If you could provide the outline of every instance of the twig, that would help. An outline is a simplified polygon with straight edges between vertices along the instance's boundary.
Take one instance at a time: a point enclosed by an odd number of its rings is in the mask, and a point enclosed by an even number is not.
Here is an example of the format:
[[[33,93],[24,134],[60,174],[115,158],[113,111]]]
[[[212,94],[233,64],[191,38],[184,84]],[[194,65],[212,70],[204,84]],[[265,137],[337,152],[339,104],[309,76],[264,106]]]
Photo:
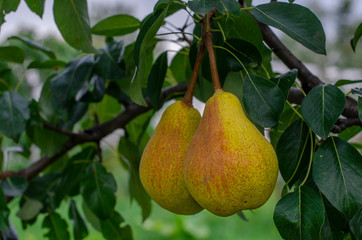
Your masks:
[[[75,133],[74,133],[65,129],[59,128],[61,127],[54,126],[50,124],[46,123],[43,123],[43,127],[46,129],[52,130],[53,131],[67,136],[72,137],[75,135],[77,134]]]
[[[102,149],[100,144],[100,140],[99,140],[96,142],[97,146],[97,151],[98,161],[101,163],[103,160],[102,153]],[[98,113],[94,113],[95,126],[99,126],[100,123],[99,118],[97,114]]]
[[[191,107],[192,107],[192,101],[193,95],[195,90],[199,72],[201,65],[205,49],[204,39],[203,41],[202,39],[201,43],[195,63],[193,69],[192,74],[188,88],[182,100],[184,103]]]
[[[204,39],[206,48],[208,52],[208,58],[209,56],[211,74],[212,78],[212,82],[214,90],[215,92],[217,89],[221,89],[221,87],[217,70],[216,60],[215,55],[213,43],[213,36],[211,30],[211,24],[212,18],[213,16],[216,11],[216,9],[214,9],[208,13],[204,18],[202,24],[202,38]]]
[[[5,171],[0,174],[0,180],[14,176],[22,176],[29,180],[30,180],[36,176],[50,165],[55,162],[66,153],[74,147],[80,144],[87,142],[95,142],[99,141],[106,136],[115,130],[119,128],[124,128],[126,124],[139,115],[146,112],[153,108],[147,99],[148,106],[144,107],[133,103],[128,106],[126,110],[118,115],[114,118],[102,124],[94,126],[78,134],[76,133],[65,143],[60,151],[54,155],[50,157],[46,156],[41,157],[39,160],[32,164],[28,167],[17,171]],[[181,83],[164,89],[161,93],[161,99],[165,99],[170,95],[176,92],[185,92],[187,87],[185,83]]]

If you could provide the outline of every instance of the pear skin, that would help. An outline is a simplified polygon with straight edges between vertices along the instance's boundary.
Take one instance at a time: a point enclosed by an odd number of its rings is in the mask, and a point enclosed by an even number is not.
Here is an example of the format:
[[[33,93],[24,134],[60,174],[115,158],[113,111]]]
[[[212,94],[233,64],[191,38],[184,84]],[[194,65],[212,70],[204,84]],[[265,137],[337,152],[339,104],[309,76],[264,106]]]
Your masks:
[[[145,189],[152,198],[157,203],[162,207],[174,213],[187,215],[197,213],[203,209],[192,197],[187,189],[183,174],[183,163],[187,148],[193,135],[196,130],[201,118],[200,113],[195,109],[180,101],[177,101],[167,108],[163,114],[159,123],[156,128],[143,153],[140,164],[140,179]]]
[[[265,203],[270,196],[275,186],[278,173],[278,163],[276,154],[272,146],[248,119],[245,114],[238,98],[232,94],[219,89],[215,91],[214,95],[207,101],[203,115],[199,125],[192,139],[187,151],[184,163],[184,176],[189,191],[196,201],[204,208],[216,215],[221,216],[229,216],[241,210],[258,208]]]

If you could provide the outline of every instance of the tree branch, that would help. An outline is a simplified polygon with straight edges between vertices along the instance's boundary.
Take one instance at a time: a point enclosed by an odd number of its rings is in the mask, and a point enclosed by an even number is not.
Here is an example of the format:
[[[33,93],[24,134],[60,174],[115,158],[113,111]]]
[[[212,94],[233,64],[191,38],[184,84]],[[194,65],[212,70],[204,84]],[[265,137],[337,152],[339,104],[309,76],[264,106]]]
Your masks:
[[[291,69],[296,68],[298,71],[298,77],[302,84],[303,90],[307,93],[313,88],[320,85],[324,84],[318,77],[311,73],[307,67],[286,47],[267,25],[266,25],[258,21],[257,22],[263,36],[264,41],[285,65]],[[346,97],[346,105],[342,114],[348,118],[358,118],[357,101],[350,97]]]
[[[65,132],[56,127],[52,126],[46,124],[46,128],[62,133],[70,137],[68,141],[64,144],[62,149],[57,153],[51,157],[45,156],[41,157],[39,160],[32,164],[28,167],[17,171],[5,171],[0,174],[0,180],[14,176],[22,176],[29,180],[30,180],[36,176],[50,165],[58,160],[62,156],[74,147],[80,144],[87,142],[99,142],[103,138],[115,130],[120,128],[124,128],[126,124],[139,115],[148,111],[153,108],[148,99],[147,101],[148,106],[144,107],[133,103],[127,106],[126,110],[121,113],[114,118],[106,122],[87,129],[80,133],[75,133]],[[186,83],[182,83],[164,89],[161,93],[161,100],[164,100],[174,93],[181,92],[185,92],[187,87]]]
[[[334,126],[333,127],[331,131],[331,132],[335,133],[339,133],[346,129],[347,128],[353,126],[358,126],[362,127],[362,123],[359,118],[349,118],[347,119],[338,119]]]
[[[339,133],[346,129],[347,128],[353,126],[361,126],[362,128],[362,123],[358,117],[356,118],[351,118],[343,119],[341,118],[337,120],[331,131],[331,132],[335,133]],[[292,103],[300,105],[302,102],[304,98],[304,95],[300,89],[292,87],[289,91],[288,94],[288,100],[291,104]],[[348,105],[347,101],[346,103],[346,107]],[[345,107],[345,109],[344,112],[346,109]]]

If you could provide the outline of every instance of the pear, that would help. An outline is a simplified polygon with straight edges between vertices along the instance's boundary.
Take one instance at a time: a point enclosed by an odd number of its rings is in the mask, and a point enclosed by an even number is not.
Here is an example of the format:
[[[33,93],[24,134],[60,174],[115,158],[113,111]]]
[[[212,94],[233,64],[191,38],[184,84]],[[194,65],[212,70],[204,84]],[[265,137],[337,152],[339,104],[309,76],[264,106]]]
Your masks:
[[[221,216],[229,216],[241,210],[257,208],[265,203],[270,196],[274,188],[278,173],[278,161],[274,150],[271,145],[248,119],[245,114],[238,98],[231,94],[218,89],[211,98],[207,101],[203,115],[199,125],[189,145],[184,162],[184,176],[189,191],[196,201],[204,208],[216,215]]]
[[[177,101],[168,107],[163,114],[159,123],[156,128],[143,153],[139,167],[141,181],[145,189],[152,198],[157,203],[162,207],[172,212],[179,214],[195,214],[203,209],[192,197],[187,189],[183,174],[183,163],[187,148],[193,135],[196,130],[201,118],[200,114],[197,110],[181,101]]]

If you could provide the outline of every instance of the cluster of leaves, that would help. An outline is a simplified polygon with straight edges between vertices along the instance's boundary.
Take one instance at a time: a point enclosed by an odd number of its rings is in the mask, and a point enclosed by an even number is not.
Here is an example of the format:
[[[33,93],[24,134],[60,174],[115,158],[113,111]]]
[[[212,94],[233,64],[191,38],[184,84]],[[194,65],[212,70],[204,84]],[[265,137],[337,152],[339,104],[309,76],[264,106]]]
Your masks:
[[[108,121],[133,102],[142,105],[147,105],[146,98],[156,110],[161,107],[160,96],[162,88],[189,80],[196,57],[201,31],[200,19],[212,9],[217,9],[212,26],[218,71],[224,90],[234,93],[242,102],[249,117],[262,132],[267,129],[278,156],[281,174],[286,183],[280,200],[275,208],[274,221],[282,237],[286,239],[339,239],[348,234],[357,239],[361,238],[359,228],[361,219],[362,193],[360,186],[362,174],[362,157],[356,148],[362,147],[347,142],[362,130],[357,126],[347,129],[337,136],[330,133],[334,124],[340,117],[345,105],[345,95],[338,87],[358,81],[342,80],[333,85],[318,86],[306,94],[301,106],[292,105],[287,99],[290,87],[298,87],[296,69],[282,74],[273,72],[271,65],[271,50],[265,46],[257,21],[277,28],[317,54],[325,54],[325,34],[320,21],[308,8],[292,3],[281,3],[277,2],[251,7],[251,1],[246,1],[249,7],[242,10],[236,0],[192,0],[187,3],[180,1],[158,0],[152,13],[141,22],[130,15],[114,15],[90,27],[86,0],[55,0],[53,9],[55,21],[65,41],[73,47],[86,53],[66,63],[56,57],[53,51],[21,36],[12,39],[23,44],[0,47],[0,133],[1,147],[21,146],[20,154],[30,159],[30,147],[37,146],[45,156],[54,156],[64,149],[64,144],[73,137],[66,133],[75,129],[86,130],[94,125]],[[39,176],[28,182],[24,177],[13,177],[0,180],[0,231],[9,232],[7,198],[20,197],[20,209],[17,215],[22,221],[24,228],[36,221],[38,216],[44,215],[43,226],[48,230],[45,236],[51,239],[69,239],[68,224],[57,210],[63,202],[69,205],[69,217],[74,223],[73,233],[74,239],[82,239],[89,233],[84,218],[107,239],[132,239],[131,227],[124,225],[124,219],[115,209],[117,185],[114,178],[100,162],[101,158],[97,144],[83,144],[59,160]],[[149,138],[149,127],[154,111],[139,116],[128,123],[125,129],[126,134],[120,138],[118,148],[121,164],[130,172],[129,189],[131,198],[136,200],[142,208],[143,219],[147,218],[151,211],[150,199],[139,182],[138,169],[141,154]],[[167,52],[162,53],[154,61],[154,48],[161,40],[157,33],[164,24],[167,17],[178,11],[190,12],[194,12],[195,25],[192,44],[181,49],[169,64]],[[14,80],[16,64],[27,64],[26,69],[36,69],[46,72],[40,97],[37,101],[19,89],[18,83],[23,86],[22,80]],[[213,94],[209,64],[206,56],[202,64],[194,97],[204,102]],[[0,23],[4,22],[4,14],[15,11],[20,1],[4,0],[0,2]],[[25,0],[30,9],[41,17],[44,9],[44,0]],[[137,40],[128,46],[113,38],[131,33],[139,29]],[[105,48],[97,49],[92,45],[92,34],[106,36]],[[350,92],[358,97],[359,116],[362,120],[362,89],[355,88]],[[41,58],[30,59],[26,53],[31,50],[42,54]],[[351,43],[355,47],[362,33],[359,27]],[[82,196],[82,211],[78,211],[76,198]],[[55,126],[59,130],[49,129],[48,125]]]

